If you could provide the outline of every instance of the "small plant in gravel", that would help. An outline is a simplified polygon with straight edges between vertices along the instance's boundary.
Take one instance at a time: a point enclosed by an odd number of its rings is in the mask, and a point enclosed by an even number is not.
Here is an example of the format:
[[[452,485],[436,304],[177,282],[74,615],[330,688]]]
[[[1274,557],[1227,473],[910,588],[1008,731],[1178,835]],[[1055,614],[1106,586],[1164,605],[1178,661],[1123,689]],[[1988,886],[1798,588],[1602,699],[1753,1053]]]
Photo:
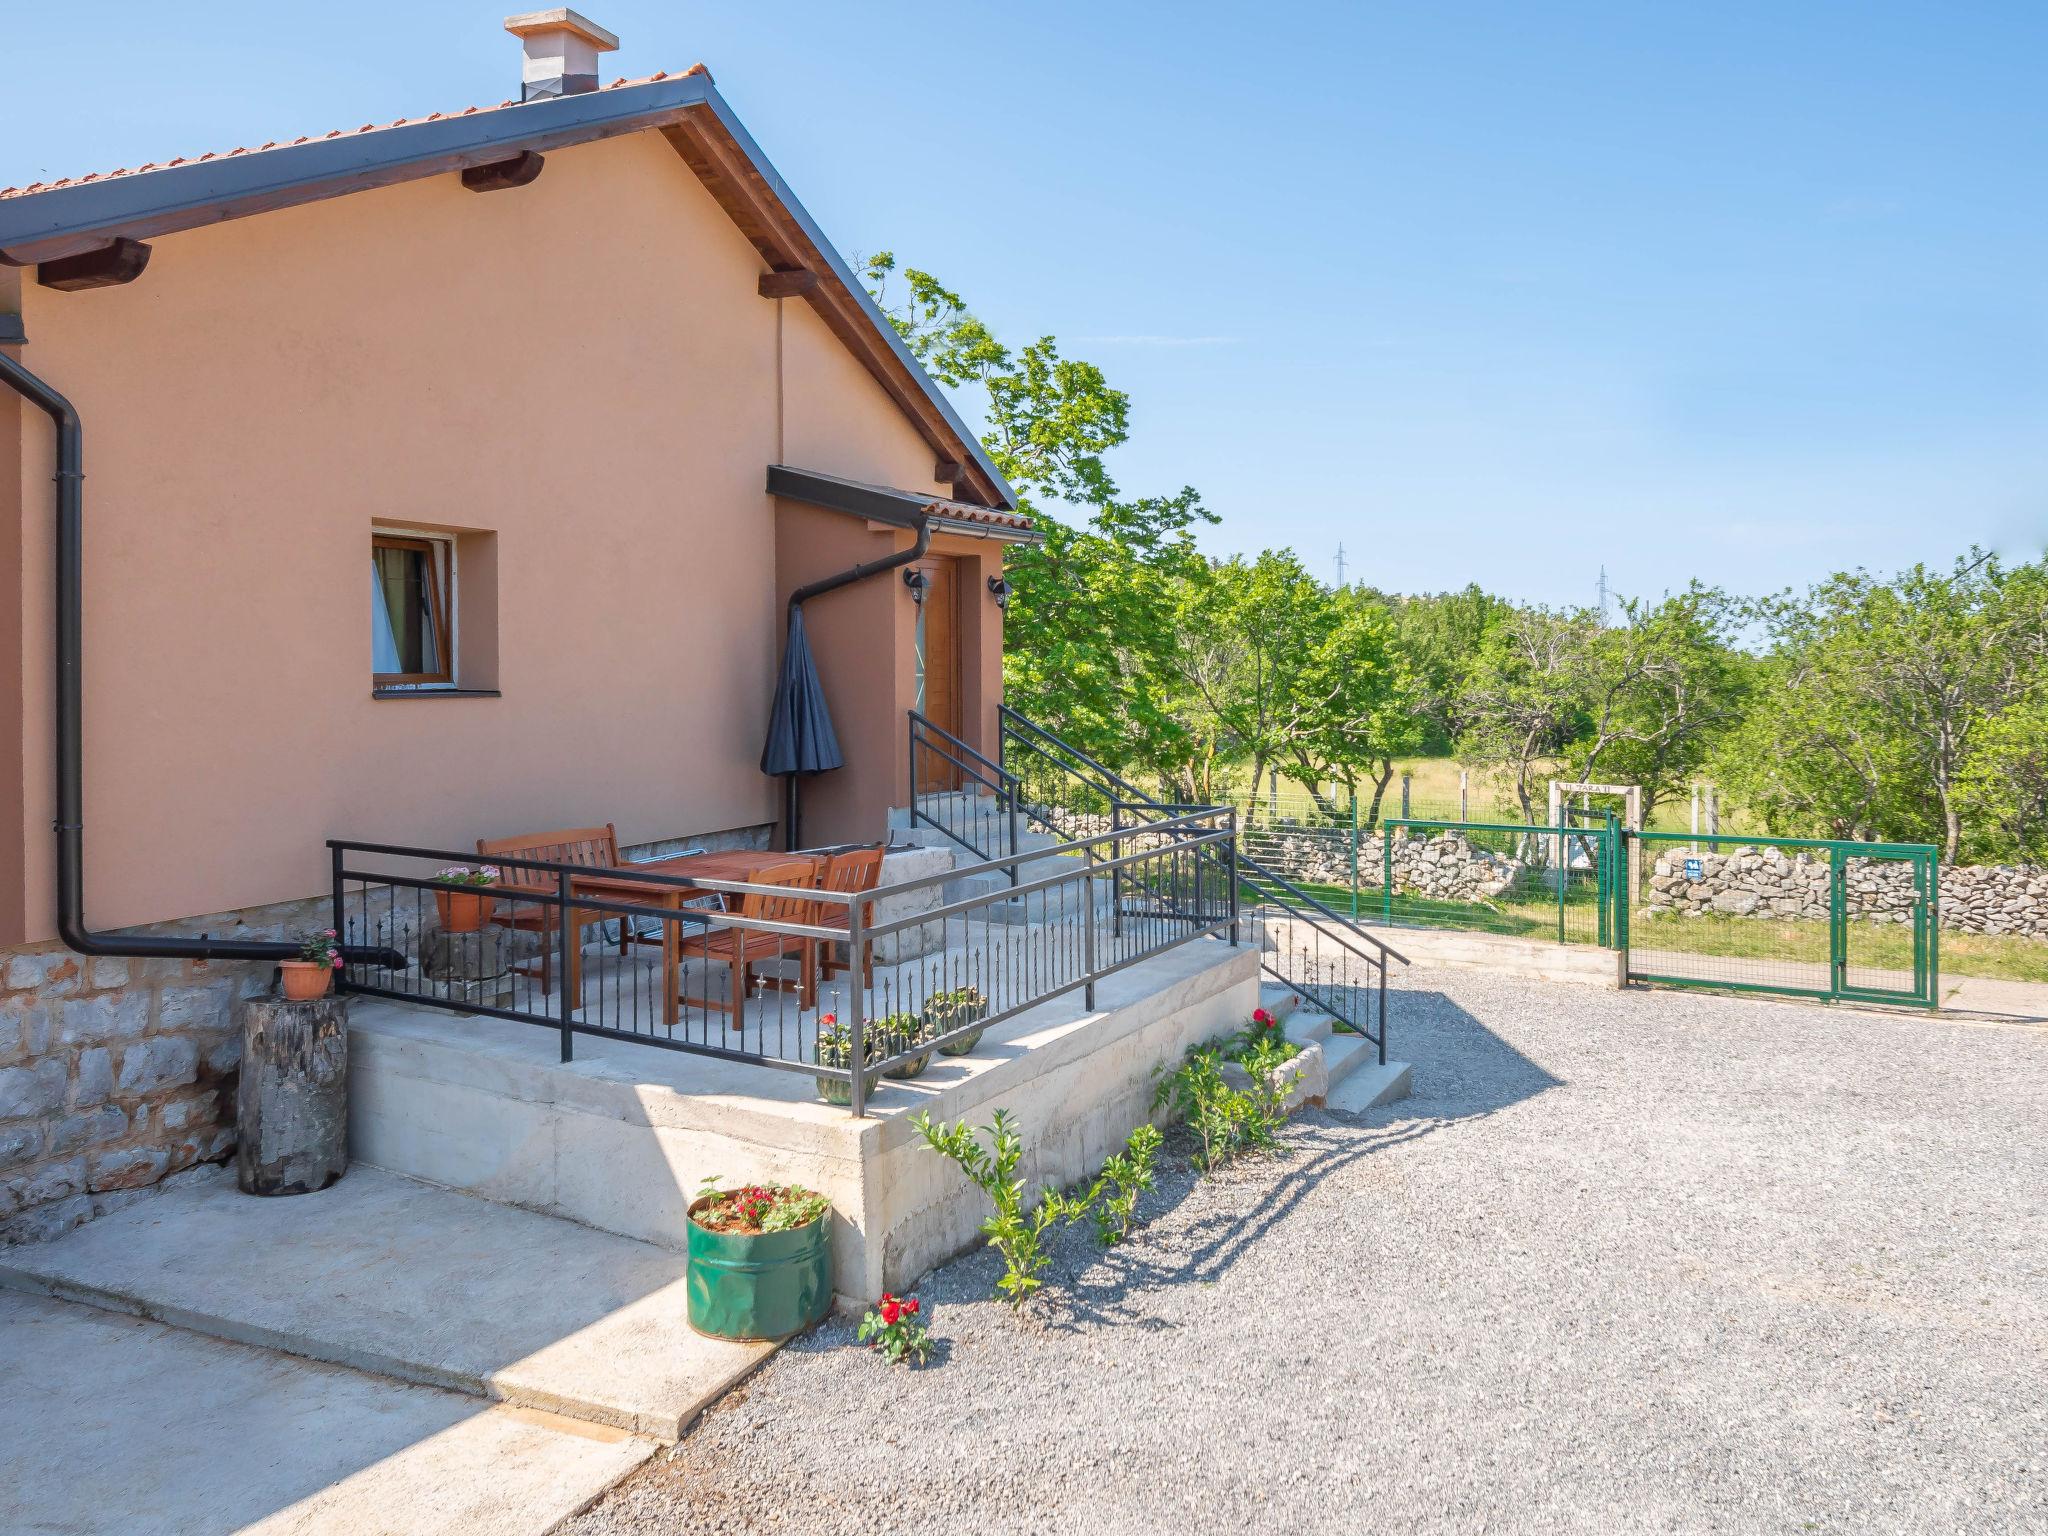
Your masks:
[[[1148,1123],[1137,1128],[1129,1138],[1124,1151],[1109,1157],[1088,1195],[1098,1240],[1105,1247],[1114,1246],[1127,1238],[1140,1196],[1154,1186],[1156,1158],[1163,1144],[1163,1134]]]
[[[1006,1109],[996,1109],[991,1123],[977,1131],[964,1121],[948,1126],[937,1124],[925,1110],[911,1122],[929,1148],[957,1164],[986,1195],[995,1209],[980,1227],[1005,1262],[1006,1268],[996,1287],[1016,1310],[1042,1285],[1041,1273],[1052,1260],[1044,1241],[1047,1231],[1083,1213],[1087,1207],[1047,1185],[1029,1213],[1024,1208],[1025,1182],[1014,1177],[1022,1159],[1022,1142]],[[986,1148],[976,1137],[987,1137]]]
[[[705,1178],[698,1191],[701,1208],[691,1211],[692,1220],[709,1230],[742,1235],[754,1235],[798,1229],[812,1224],[830,1207],[826,1196],[796,1185],[750,1185],[731,1190],[720,1190],[717,1175]]]
[[[1154,1108],[1164,1107],[1187,1124],[1197,1140],[1196,1163],[1206,1175],[1243,1151],[1273,1147],[1285,1115],[1286,1085],[1278,1069],[1300,1052],[1298,1046],[1284,1038],[1259,1038],[1247,1044],[1234,1035],[1189,1048],[1178,1068],[1161,1080],[1155,1092]],[[1242,1066],[1252,1085],[1244,1091],[1233,1087],[1222,1071],[1227,1062]]]
[[[1286,1116],[1285,1102],[1290,1080],[1281,1069],[1301,1053],[1300,1046],[1280,1035],[1255,1039],[1232,1056],[1250,1078],[1252,1106],[1242,1119],[1247,1145],[1264,1148],[1273,1146]]]
[[[867,1312],[858,1328],[857,1339],[879,1351],[890,1364],[922,1365],[929,1356],[933,1347],[928,1329],[921,1317],[921,1302],[916,1295],[902,1298],[885,1292],[878,1304]]]

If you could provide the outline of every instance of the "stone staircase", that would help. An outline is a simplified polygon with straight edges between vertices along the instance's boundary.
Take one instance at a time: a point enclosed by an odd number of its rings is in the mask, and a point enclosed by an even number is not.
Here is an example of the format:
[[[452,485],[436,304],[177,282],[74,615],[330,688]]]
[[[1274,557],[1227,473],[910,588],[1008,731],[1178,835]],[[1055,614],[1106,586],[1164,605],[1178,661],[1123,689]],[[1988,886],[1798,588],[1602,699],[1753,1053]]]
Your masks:
[[[1336,1030],[1336,1019],[1282,983],[1263,979],[1260,990],[1260,1005],[1281,1022],[1289,1038],[1303,1045],[1314,1043],[1321,1047],[1328,1076],[1326,1107],[1344,1113],[1357,1113],[1407,1097],[1411,1090],[1410,1067],[1398,1061],[1379,1066],[1375,1048],[1360,1035]]]
[[[1051,853],[1063,840],[1019,820],[1013,851],[1008,818],[997,811],[993,795],[952,792],[922,798],[925,811],[948,824],[969,832],[992,852],[982,855],[947,832],[922,821],[914,825],[908,807],[891,808],[887,823],[889,841],[896,846],[911,845],[943,850],[951,855],[955,869],[965,869],[995,857],[1044,853],[1019,864],[1015,883],[1004,871],[962,875],[945,883],[944,898],[948,903],[983,896],[999,896],[1017,885],[1082,870],[1088,862],[1084,855]],[[989,907],[991,920],[1021,922],[1039,920],[1034,902],[1014,898]],[[1098,892],[1098,906],[1105,910],[1109,895]]]

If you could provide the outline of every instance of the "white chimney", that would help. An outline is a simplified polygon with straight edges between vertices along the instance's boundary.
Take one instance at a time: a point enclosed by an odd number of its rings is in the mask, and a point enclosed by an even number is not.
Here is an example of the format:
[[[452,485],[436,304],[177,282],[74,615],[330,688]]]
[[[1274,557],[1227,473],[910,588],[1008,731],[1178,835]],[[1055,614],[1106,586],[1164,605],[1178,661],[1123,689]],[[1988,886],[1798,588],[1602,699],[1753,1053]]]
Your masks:
[[[598,88],[597,55],[618,49],[619,38],[568,7],[557,8],[506,17],[503,29],[521,39],[524,52],[521,101],[593,91]]]

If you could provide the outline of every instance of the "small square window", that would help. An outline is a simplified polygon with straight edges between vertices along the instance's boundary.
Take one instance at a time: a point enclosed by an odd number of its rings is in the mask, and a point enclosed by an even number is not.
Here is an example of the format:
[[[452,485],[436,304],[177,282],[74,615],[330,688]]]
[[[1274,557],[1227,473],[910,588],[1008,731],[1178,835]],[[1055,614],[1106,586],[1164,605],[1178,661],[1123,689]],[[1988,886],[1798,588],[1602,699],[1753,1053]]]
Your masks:
[[[373,534],[372,613],[374,685],[378,688],[452,684],[454,677],[450,615],[452,548],[447,540],[380,534]]]

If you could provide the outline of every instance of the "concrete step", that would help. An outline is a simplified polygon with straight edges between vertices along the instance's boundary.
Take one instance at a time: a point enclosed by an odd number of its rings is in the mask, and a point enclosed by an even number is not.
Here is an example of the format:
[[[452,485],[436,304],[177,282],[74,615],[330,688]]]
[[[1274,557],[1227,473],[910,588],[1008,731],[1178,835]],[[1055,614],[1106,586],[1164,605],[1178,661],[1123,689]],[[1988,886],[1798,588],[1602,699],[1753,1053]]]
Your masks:
[[[0,1249],[0,1286],[155,1319],[196,1332],[673,1441],[703,1408],[756,1367],[776,1346],[705,1339],[686,1325],[684,1256],[664,1248],[356,1165],[339,1183],[317,1194],[267,1199],[241,1195],[226,1168],[95,1221],[52,1243]]]
[[[1012,852],[1007,819],[995,813],[990,802],[977,806],[969,806],[955,812],[939,808],[938,818],[991,849],[990,857],[1005,856]],[[887,828],[891,842],[950,848],[957,852],[963,865],[981,858],[943,831],[922,820],[913,825],[909,808],[897,807],[888,811]],[[1020,820],[1014,851],[1025,854],[1058,847],[1067,840]]]
[[[1377,1061],[1377,1049],[1361,1036],[1349,1033],[1332,1033],[1324,1040],[1324,1052],[1331,1084],[1333,1088],[1360,1067]]]
[[[1408,1097],[1412,1090],[1411,1064],[1394,1061],[1379,1065],[1374,1054],[1363,1064],[1357,1064],[1341,1084],[1334,1084],[1326,1095],[1326,1107],[1343,1113],[1358,1113]]]
[[[1329,1014],[1313,1009],[1297,1009],[1285,1018],[1283,1028],[1290,1039],[1302,1044],[1329,1041],[1332,1037],[1336,1022]]]
[[[299,1360],[142,1319],[37,1296],[0,1294],[0,1499],[9,1532],[236,1533],[240,1536],[310,1536],[323,1532],[403,1532],[410,1536],[538,1536],[555,1529],[659,1449],[654,1440],[551,1415]]]
[[[1259,990],[1259,1006],[1263,1008],[1277,1020],[1284,1022],[1299,1008],[1305,1006],[1305,1000],[1292,988],[1281,982],[1262,977]]]

